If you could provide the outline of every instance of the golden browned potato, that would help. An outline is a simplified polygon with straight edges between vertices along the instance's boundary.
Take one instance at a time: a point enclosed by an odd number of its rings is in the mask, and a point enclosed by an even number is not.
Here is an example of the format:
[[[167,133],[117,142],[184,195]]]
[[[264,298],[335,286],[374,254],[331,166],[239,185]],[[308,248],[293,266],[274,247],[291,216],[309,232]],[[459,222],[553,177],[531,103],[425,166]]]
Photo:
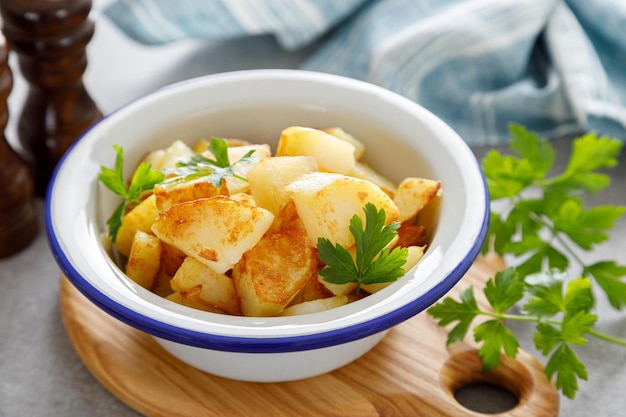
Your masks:
[[[151,291],[157,295],[164,297],[171,295],[173,291],[170,285],[170,281],[173,275],[174,274],[167,274],[164,269],[163,264],[157,275],[153,284]],[[162,241],[162,248],[166,245]]]
[[[167,168],[175,168],[177,163],[179,162],[188,160],[194,153],[192,149],[180,140],[177,140],[171,144],[168,148],[156,150],[148,153],[144,159],[144,161],[149,162],[154,170],[161,170]]]
[[[326,128],[319,129],[334,136],[340,139],[344,140],[348,142],[354,146],[354,155],[356,160],[360,159],[364,153],[365,147],[363,143],[352,135],[339,127],[332,127]]]
[[[225,312],[213,306],[206,304],[196,297],[187,295],[189,294],[178,292],[174,292],[164,297],[170,301],[192,308],[205,311],[221,314],[226,314]]]
[[[347,141],[338,138],[321,130],[298,126],[295,126],[284,129],[281,133],[280,139],[276,151],[276,156],[312,156],[316,159],[319,169],[323,171],[347,174],[351,172],[355,164],[355,149],[353,145]]]
[[[131,248],[130,253],[126,267],[126,273],[131,279],[144,288],[150,290],[154,283],[160,268],[161,250],[161,241],[153,235],[138,230],[135,235]]]
[[[281,230],[276,232],[269,232],[251,249],[243,255],[239,263],[234,266],[232,276],[238,294],[240,298],[240,303],[243,314],[247,316],[274,316],[281,312],[307,283],[311,276],[317,272],[317,257],[315,249],[309,245],[305,230]]]
[[[350,301],[348,296],[344,295],[339,295],[331,297],[309,301],[293,305],[283,310],[280,314],[282,316],[290,316],[314,313],[327,310],[341,306],[346,304]]]
[[[353,170],[348,174],[351,176],[369,181],[375,184],[381,188],[384,192],[392,198],[394,197],[397,189],[397,184],[387,178],[383,176],[371,167],[365,163],[357,161]]]
[[[284,156],[268,158],[260,161],[248,174],[248,179],[250,186],[250,193],[260,207],[267,209],[276,215],[291,199],[285,188],[288,183],[303,174],[309,173],[317,171],[317,163],[314,157],[310,156]]]
[[[228,155],[230,163],[234,166],[234,170],[235,174],[241,177],[246,178],[249,172],[258,162],[271,156],[271,150],[268,144],[263,144],[259,145],[256,144],[252,145],[246,145],[230,147],[228,149]],[[240,193],[249,191],[249,182],[232,176],[225,176],[225,182],[230,194]],[[244,161],[240,161],[246,154],[251,151],[253,152],[251,156],[256,159],[257,163]]]
[[[232,279],[224,274],[220,274],[191,257],[187,257],[172,279],[170,284],[174,292],[184,293],[189,300],[196,300],[230,314],[236,315],[240,315],[240,310],[238,298]]]
[[[333,173],[317,172],[303,175],[290,182],[286,188],[295,204],[298,215],[305,227],[312,245],[317,246],[318,238],[322,237],[328,239],[333,243],[338,243],[347,248],[354,245],[354,238],[349,229],[350,220],[356,214],[364,218],[363,208],[367,202],[374,204],[378,210],[384,209],[386,216],[386,223],[397,220],[399,213],[398,209],[392,199],[376,185],[368,181]]]
[[[172,206],[183,202],[195,200],[201,198],[208,198],[220,195],[230,195],[224,181],[218,188],[204,178],[200,178],[195,180],[177,183],[161,184],[155,185],[153,192],[155,196],[155,203],[159,213],[165,212]]]
[[[162,249],[161,254],[161,269],[165,274],[169,276],[168,280],[172,278],[180,266],[183,262],[187,255],[178,249],[173,246],[162,241],[161,244]]]
[[[313,274],[309,279],[305,285],[296,295],[289,304],[289,306],[297,304],[304,302],[323,298],[327,298],[333,295],[332,293],[327,290],[325,286],[318,281],[318,274]]]
[[[248,251],[257,243],[272,224],[274,217],[272,213],[262,208],[253,206],[222,196],[217,196],[210,198],[191,201],[178,204],[161,214],[152,226],[152,231],[162,240],[213,269],[218,273],[224,273],[233,267],[240,259],[244,252]]]
[[[401,247],[418,246],[422,246],[425,244],[426,236],[426,230],[424,226],[408,221],[401,223],[401,225],[397,232],[398,238],[396,245]]]
[[[401,181],[398,187],[395,195],[393,199],[400,211],[400,215],[398,221],[403,222],[414,217],[436,196],[440,189],[441,185],[440,181],[421,178],[409,177]]]
[[[129,257],[131,247],[135,234],[138,230],[147,233],[151,233],[151,227],[157,216],[157,211],[154,194],[144,200],[130,211],[123,217],[121,226],[118,231],[115,244],[116,249],[125,257]]]

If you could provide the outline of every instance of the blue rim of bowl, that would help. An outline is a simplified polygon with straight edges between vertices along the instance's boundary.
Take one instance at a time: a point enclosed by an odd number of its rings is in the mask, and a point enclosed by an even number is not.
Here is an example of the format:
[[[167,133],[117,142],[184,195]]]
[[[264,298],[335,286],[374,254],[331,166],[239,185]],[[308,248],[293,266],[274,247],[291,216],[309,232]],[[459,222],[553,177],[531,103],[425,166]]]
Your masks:
[[[488,232],[490,213],[490,202],[487,185],[477,160],[473,160],[481,174],[485,198],[484,205],[485,209],[481,225],[473,245],[462,260],[452,269],[448,275],[421,297],[389,313],[376,317],[369,321],[357,323],[343,328],[304,335],[266,338],[260,337],[244,337],[209,334],[161,322],[139,313],[111,299],[103,294],[77,271],[65,254],[54,232],[50,202],[57,176],[65,160],[90,130],[111,115],[107,115],[82,134],[66,151],[54,169],[45,194],[44,226],[48,242],[54,258],[62,273],[85,297],[102,310],[113,317],[141,331],[162,339],[191,346],[221,351],[244,353],[276,353],[293,352],[324,348],[352,342],[379,333],[403,322],[421,312],[435,303],[454,287],[470,268],[480,252]]]

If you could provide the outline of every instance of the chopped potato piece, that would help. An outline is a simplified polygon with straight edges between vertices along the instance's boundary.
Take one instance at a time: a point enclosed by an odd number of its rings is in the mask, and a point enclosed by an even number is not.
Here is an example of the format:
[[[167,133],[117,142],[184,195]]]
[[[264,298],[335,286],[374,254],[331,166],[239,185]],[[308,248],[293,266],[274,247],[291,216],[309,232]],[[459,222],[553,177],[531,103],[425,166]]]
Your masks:
[[[239,295],[242,312],[247,316],[274,316],[282,311],[306,284],[317,269],[317,257],[315,249],[309,245],[305,230],[282,230],[267,234],[251,249],[242,256],[241,261],[234,266],[232,275],[236,290]]]
[[[354,146],[354,155],[356,160],[359,160],[362,156],[364,154],[365,148],[364,144],[352,135],[348,133],[340,127],[332,127],[328,128],[319,129],[334,136],[340,139],[344,140],[348,142]]]
[[[271,155],[270,145],[264,144],[262,145],[247,145],[231,147],[228,148],[228,154],[231,165],[234,165],[234,170],[237,175],[244,178],[247,178],[248,172],[257,164],[255,163],[242,161],[237,163],[236,162],[241,160],[248,151],[253,151],[251,156],[256,158],[257,162],[270,157]],[[230,193],[231,194],[245,192],[249,192],[249,182],[232,176],[225,177],[225,182]]]
[[[162,249],[161,254],[161,269],[165,274],[169,276],[168,281],[172,278],[180,266],[183,262],[187,255],[175,247],[162,241],[161,244]]]
[[[365,163],[357,161],[353,170],[348,174],[351,176],[362,179],[367,180],[375,184],[381,188],[386,194],[393,198],[397,190],[397,186],[394,182],[378,173],[378,172]]]
[[[255,207],[257,206],[256,202],[250,194],[241,192],[231,195],[230,197],[232,200],[247,204],[248,205]]]
[[[162,264],[161,268],[158,273],[153,284],[151,291],[156,294],[162,297],[166,297],[171,294],[173,291],[170,285],[170,280],[174,274],[170,274],[166,273]],[[167,245],[163,241],[161,247],[163,248]],[[162,263],[163,261],[163,255],[162,257]]]
[[[344,140],[338,138],[321,130],[297,126],[293,126],[283,130],[277,147],[276,156],[312,156],[316,159],[318,166],[321,171],[333,172],[343,174],[349,174],[353,169],[355,164],[354,145]]]
[[[350,247],[354,245],[354,238],[349,229],[350,220],[356,214],[365,219],[363,208],[367,202],[375,205],[378,210],[384,209],[386,216],[386,223],[397,220],[399,214],[398,209],[389,196],[382,191],[379,187],[368,181],[339,174],[317,172],[300,176],[288,184],[286,188],[295,204],[297,212],[305,227],[312,245],[316,246],[319,237],[327,238],[334,244],[338,243],[345,247]]]
[[[337,284],[326,281],[322,275],[318,275],[318,282],[326,288],[330,292],[334,295],[346,295],[352,292],[356,289],[356,283],[352,282],[341,284]]]
[[[115,244],[116,249],[125,257],[129,257],[131,247],[136,231],[140,230],[141,232],[151,233],[151,227],[157,216],[157,210],[154,195],[150,195],[130,211],[123,217],[121,226],[118,231]]]
[[[185,293],[178,292],[174,292],[164,297],[170,301],[189,307],[200,310],[221,314],[225,314],[225,312],[213,306],[206,304],[199,299],[194,297],[190,297]]]
[[[405,247],[414,246],[423,246],[425,242],[426,238],[426,230],[424,226],[413,223],[406,221],[408,222],[403,222],[397,232],[398,239],[397,246]]]
[[[440,189],[441,185],[440,181],[421,178],[409,177],[403,180],[398,186],[396,194],[393,199],[400,211],[400,216],[398,220],[401,222],[408,220],[414,217],[436,196]]]
[[[159,213],[166,211],[172,206],[186,201],[190,201],[202,198],[209,198],[218,195],[229,195],[228,190],[224,181],[220,187],[216,187],[205,178],[199,178],[194,180],[177,183],[161,184],[156,184],[153,190],[156,200],[156,206]]]
[[[304,229],[304,226],[298,215],[294,202],[291,200],[283,207],[275,217],[274,221],[271,227],[271,230],[274,231],[282,229]]]
[[[274,217],[272,213],[262,208],[253,206],[222,196],[207,198],[177,204],[159,216],[152,226],[153,232],[162,240],[213,269],[218,273],[223,273],[232,268],[234,264],[238,262],[243,254],[255,245],[272,224]]]
[[[203,303],[214,307],[229,314],[239,315],[240,311],[238,298],[232,279],[224,274],[217,273],[211,268],[210,268],[191,257],[187,257],[170,282],[172,289],[176,292],[180,292],[186,294],[187,298],[193,300],[197,299]]]
[[[291,199],[285,188],[288,183],[301,175],[317,171],[317,163],[314,157],[310,156],[283,156],[269,158],[262,160],[252,169],[248,172],[248,179],[250,186],[250,192],[259,206],[264,208],[277,215],[279,212]]]
[[[153,169],[158,170],[162,170],[166,168],[175,168],[177,162],[186,161],[194,154],[192,149],[180,140],[177,140],[171,144],[168,148],[150,152],[144,159],[144,161],[151,163]]]
[[[153,235],[138,230],[135,235],[131,248],[130,253],[126,267],[126,273],[131,279],[144,288],[150,290],[152,287],[159,271],[161,255],[161,241]]]
[[[324,298],[334,295],[326,289],[325,286],[320,283],[318,279],[318,274],[312,274],[311,276],[305,285],[290,302],[289,306],[297,304],[304,302]]]
[[[283,310],[280,316],[290,316],[315,313],[338,307],[347,304],[349,301],[349,297],[345,295],[338,295],[332,297],[309,301],[293,305]]]

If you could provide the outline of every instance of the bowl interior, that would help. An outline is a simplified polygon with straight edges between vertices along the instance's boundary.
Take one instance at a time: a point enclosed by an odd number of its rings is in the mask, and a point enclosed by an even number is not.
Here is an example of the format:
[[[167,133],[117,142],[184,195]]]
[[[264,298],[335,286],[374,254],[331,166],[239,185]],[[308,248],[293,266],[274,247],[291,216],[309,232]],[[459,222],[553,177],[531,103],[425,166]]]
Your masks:
[[[478,164],[468,147],[447,125],[424,109],[408,100],[370,84],[331,75],[285,70],[275,71],[259,70],[214,75],[192,80],[159,90],[120,109],[99,122],[76,143],[58,166],[47,196],[46,225],[52,249],[63,272],[93,302],[120,319],[145,331],[167,339],[195,344],[202,334],[244,338],[290,337],[331,332],[356,326],[362,328],[361,335],[386,329],[426,308],[446,293],[462,276],[476,257],[485,235],[488,215],[487,193]],[[270,143],[274,149],[282,129],[294,125],[317,127],[339,126],[364,142],[366,149],[363,159],[382,174],[396,181],[408,176],[421,176],[441,180],[443,193],[439,202],[422,215],[432,235],[426,255],[411,272],[386,289],[357,302],[326,312],[295,317],[259,318],[224,316],[183,307],[163,299],[132,283],[109,256],[102,237],[105,233],[105,220],[119,202],[113,194],[99,185],[97,177],[101,165],[113,166],[115,155],[112,145],[122,145],[125,154],[127,177],[144,152],[165,147],[179,139],[192,144],[197,138],[214,136],[242,138],[257,143]],[[175,335],[181,328],[187,333],[184,337]]]

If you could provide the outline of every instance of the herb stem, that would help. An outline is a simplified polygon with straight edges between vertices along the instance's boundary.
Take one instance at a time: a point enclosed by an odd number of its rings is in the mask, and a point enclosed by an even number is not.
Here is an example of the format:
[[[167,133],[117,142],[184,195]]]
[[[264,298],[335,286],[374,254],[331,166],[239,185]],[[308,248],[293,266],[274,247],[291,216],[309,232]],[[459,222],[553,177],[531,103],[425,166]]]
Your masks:
[[[542,321],[538,316],[529,316],[517,314],[491,312],[487,311],[479,310],[479,314],[500,320],[523,322],[529,322],[538,323]],[[598,339],[617,345],[626,347],[626,339],[608,335],[593,329],[589,329],[585,333]],[[558,325],[562,325],[562,321],[552,319],[544,321],[547,323]]]
[[[586,333],[598,339],[611,343],[625,347],[626,347],[626,339],[608,335],[597,331],[592,329],[589,329]]]

